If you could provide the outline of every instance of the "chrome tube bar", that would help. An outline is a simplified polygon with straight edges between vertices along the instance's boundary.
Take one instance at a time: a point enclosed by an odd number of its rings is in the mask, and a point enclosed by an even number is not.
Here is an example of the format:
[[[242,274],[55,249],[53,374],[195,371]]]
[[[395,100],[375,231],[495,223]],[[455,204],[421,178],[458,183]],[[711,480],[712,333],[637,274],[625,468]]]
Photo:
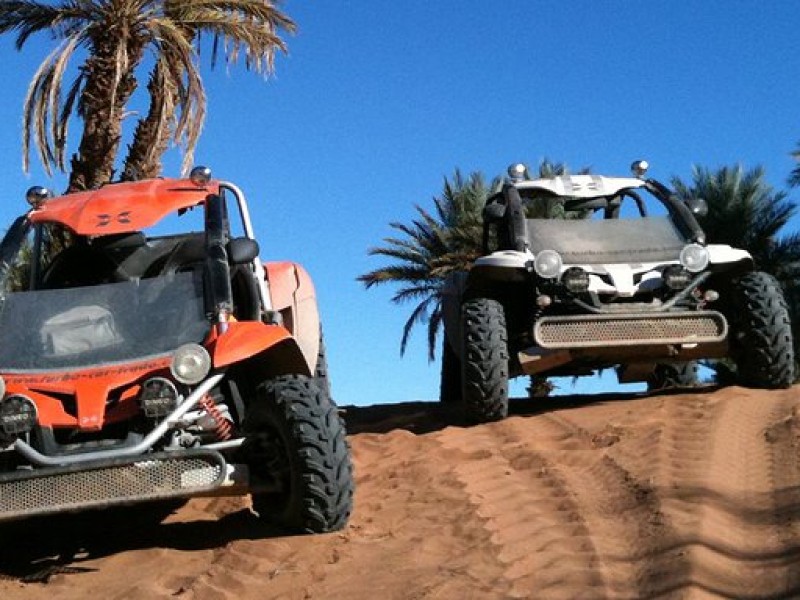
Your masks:
[[[187,412],[193,408],[201,398],[213,388],[223,377],[224,373],[217,373],[208,378],[193,391],[177,408],[140,442],[133,446],[72,455],[53,457],[43,455],[21,439],[15,440],[14,449],[31,462],[40,466],[59,466],[83,463],[103,459],[128,457],[140,455],[147,451]]]

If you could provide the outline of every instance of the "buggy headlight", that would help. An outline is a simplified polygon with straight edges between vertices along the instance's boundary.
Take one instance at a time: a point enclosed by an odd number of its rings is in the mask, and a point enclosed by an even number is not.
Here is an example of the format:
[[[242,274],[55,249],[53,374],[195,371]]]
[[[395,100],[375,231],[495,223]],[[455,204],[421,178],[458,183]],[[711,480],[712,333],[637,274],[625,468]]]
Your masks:
[[[559,254],[553,250],[543,250],[537,254],[534,260],[534,270],[539,276],[546,279],[550,279],[558,277],[562,266],[562,260]]]
[[[38,418],[37,410],[35,405],[31,399],[26,396],[19,394],[12,394],[3,400],[0,404],[0,427],[7,436],[15,436],[30,432],[36,425]]]
[[[687,245],[681,250],[679,258],[681,265],[691,272],[700,272],[708,266],[709,260],[709,254],[707,249],[699,244],[693,243]]]
[[[192,385],[199,383],[208,375],[211,365],[211,360],[209,355],[205,348],[197,344],[188,343],[180,347],[175,351],[170,368],[172,374],[176,380],[183,384]]]
[[[569,267],[560,278],[565,287],[571,292],[577,293],[586,291],[589,287],[590,282],[589,275],[585,270],[579,267]]]
[[[691,281],[691,274],[683,267],[679,265],[670,265],[665,268],[662,273],[663,280],[666,286],[674,290],[682,289],[688,286]]]
[[[145,381],[142,385],[139,400],[142,409],[147,417],[157,418],[166,416],[173,412],[177,406],[178,402],[178,393],[174,384],[166,378],[160,377],[155,377]]]

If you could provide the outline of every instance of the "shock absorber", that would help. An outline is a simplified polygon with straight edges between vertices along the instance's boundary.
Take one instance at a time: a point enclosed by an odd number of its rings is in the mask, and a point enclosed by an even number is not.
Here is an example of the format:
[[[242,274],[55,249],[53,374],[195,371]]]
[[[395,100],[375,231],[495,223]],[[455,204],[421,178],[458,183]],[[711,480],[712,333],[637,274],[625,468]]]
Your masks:
[[[223,414],[217,406],[213,398],[208,393],[199,400],[198,405],[203,408],[206,412],[213,420],[215,424],[213,431],[219,441],[225,441],[231,438],[233,425]]]

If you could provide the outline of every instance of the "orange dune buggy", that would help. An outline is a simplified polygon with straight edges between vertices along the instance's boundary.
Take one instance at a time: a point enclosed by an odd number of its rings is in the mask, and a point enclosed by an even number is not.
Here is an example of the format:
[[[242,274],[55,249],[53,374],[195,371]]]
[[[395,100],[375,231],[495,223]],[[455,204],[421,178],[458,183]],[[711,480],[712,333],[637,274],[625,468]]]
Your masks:
[[[209,169],[197,167],[188,179],[164,179],[108,185],[100,189],[53,198],[41,187],[27,192],[32,209],[13,223],[0,247],[0,520],[136,502],[206,495],[250,495],[257,515],[292,529],[318,533],[343,527],[351,512],[353,488],[351,461],[343,424],[331,399],[315,291],[308,275],[297,263],[261,263],[244,194],[233,184],[211,179]],[[238,211],[240,236],[233,236],[228,204]],[[186,231],[185,220],[198,222],[197,231]]]

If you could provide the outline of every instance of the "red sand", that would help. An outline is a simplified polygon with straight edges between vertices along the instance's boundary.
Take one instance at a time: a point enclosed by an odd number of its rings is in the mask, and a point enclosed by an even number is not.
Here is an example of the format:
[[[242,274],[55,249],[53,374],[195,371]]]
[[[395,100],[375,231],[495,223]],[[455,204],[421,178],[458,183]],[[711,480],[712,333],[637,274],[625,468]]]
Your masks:
[[[287,537],[257,522],[240,499],[197,499],[159,521],[153,509],[138,508],[34,520],[0,527],[0,599],[192,599],[343,598],[360,599],[423,598],[800,598],[800,389],[766,392],[735,388],[680,395],[587,397],[518,402],[505,422],[468,428],[459,426],[447,407],[422,403],[347,409],[347,419],[357,472],[356,508],[349,528],[331,535]]]

